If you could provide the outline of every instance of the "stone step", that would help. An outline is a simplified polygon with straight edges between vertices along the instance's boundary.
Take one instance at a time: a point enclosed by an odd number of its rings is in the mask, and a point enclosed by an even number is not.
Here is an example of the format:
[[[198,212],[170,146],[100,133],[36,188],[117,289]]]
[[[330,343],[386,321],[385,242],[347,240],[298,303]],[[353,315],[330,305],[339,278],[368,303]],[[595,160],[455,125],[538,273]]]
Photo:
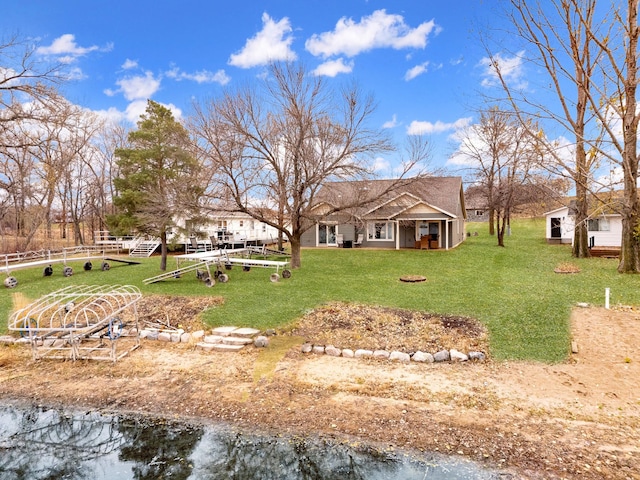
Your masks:
[[[236,352],[243,348],[244,345],[215,344],[202,342],[195,345],[198,348],[207,351],[217,351],[232,352]]]
[[[243,346],[244,345],[250,344],[254,341],[250,338],[232,336],[222,337],[222,341],[221,343],[229,345],[239,345]]]
[[[225,336],[248,337],[252,337],[258,335],[261,331],[253,328],[244,327],[224,326],[221,327],[217,327],[211,330],[213,335]]]

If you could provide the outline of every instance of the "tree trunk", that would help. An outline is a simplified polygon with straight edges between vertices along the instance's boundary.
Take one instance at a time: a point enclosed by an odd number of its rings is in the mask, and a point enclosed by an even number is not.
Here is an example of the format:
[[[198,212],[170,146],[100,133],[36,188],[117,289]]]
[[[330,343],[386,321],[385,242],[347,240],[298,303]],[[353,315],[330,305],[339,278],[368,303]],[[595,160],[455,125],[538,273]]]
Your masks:
[[[577,258],[586,258],[590,257],[587,223],[588,221],[588,210],[587,191],[586,184],[579,180],[576,184],[575,226],[574,231],[574,239],[572,249],[572,255]]]
[[[292,269],[298,269],[301,265],[301,244],[299,236],[293,236],[289,238],[291,245],[291,260],[290,265]]]
[[[496,229],[498,242],[498,246],[503,247],[505,246],[504,241],[505,227],[506,223],[504,218],[502,218],[501,214],[498,210],[496,213]]]
[[[495,233],[495,209],[492,207],[490,207],[489,212],[489,233],[492,237]]]
[[[160,233],[161,247],[161,256],[160,271],[166,271],[167,265],[168,248],[167,243],[167,234],[164,230]]]
[[[621,273],[640,273],[640,250],[636,233],[640,213],[637,192],[638,164],[637,155],[637,137],[638,117],[636,111],[637,103],[636,99],[637,79],[637,55],[639,31],[638,26],[638,5],[637,0],[628,0],[628,43],[625,61],[627,69],[627,77],[625,81],[625,110],[622,121],[624,140],[624,147],[622,160],[624,176],[624,204],[622,208],[622,238],[620,262],[617,269]]]

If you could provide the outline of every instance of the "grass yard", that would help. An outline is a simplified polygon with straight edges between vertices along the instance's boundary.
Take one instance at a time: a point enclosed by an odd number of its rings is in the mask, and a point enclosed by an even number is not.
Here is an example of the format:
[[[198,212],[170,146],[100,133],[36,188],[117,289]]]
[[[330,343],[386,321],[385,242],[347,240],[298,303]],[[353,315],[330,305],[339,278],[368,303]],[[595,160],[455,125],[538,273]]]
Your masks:
[[[511,235],[506,240],[506,248],[497,247],[495,237],[488,236],[488,226],[484,224],[469,224],[467,229],[479,235],[469,237],[462,246],[450,251],[338,249],[303,249],[301,269],[294,271],[291,278],[274,284],[269,281],[270,269],[253,268],[249,273],[236,266],[230,273],[230,281],[225,284],[217,283],[211,290],[195,279],[195,274],[146,286],[141,280],[158,274],[159,258],[144,259],[138,266],[124,266],[114,263],[108,272],[82,271],[82,264],[72,265],[76,274],[67,278],[62,277],[59,265],[53,277],[43,278],[41,268],[14,272],[20,285],[0,296],[0,331],[6,331],[14,291],[32,300],[68,284],[101,283],[137,285],[146,294],[201,295],[219,295],[225,298],[224,306],[206,311],[204,320],[211,325],[251,326],[262,329],[287,327],[307,311],[323,303],[337,301],[399,307],[437,313],[469,316],[480,319],[489,329],[492,357],[500,359],[521,359],[557,362],[566,358],[569,350],[569,317],[571,309],[578,301],[604,306],[606,288],[610,288],[612,305],[640,305],[640,276],[617,274],[617,260],[595,258],[586,260],[571,259],[570,247],[546,245],[544,238],[544,219],[514,221]],[[553,269],[566,261],[576,265],[581,271],[575,274],[556,274]],[[400,275],[424,275],[428,281],[420,283],[399,282]]]

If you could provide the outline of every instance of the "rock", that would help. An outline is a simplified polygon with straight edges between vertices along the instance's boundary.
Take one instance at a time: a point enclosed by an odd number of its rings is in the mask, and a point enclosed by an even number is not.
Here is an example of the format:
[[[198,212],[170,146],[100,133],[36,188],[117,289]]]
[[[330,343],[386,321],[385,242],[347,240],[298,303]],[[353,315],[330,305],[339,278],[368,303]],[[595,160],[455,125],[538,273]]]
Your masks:
[[[332,345],[329,345],[325,347],[325,354],[330,355],[328,356],[338,357],[342,354],[341,350],[337,348]]]
[[[433,363],[434,361],[434,356],[429,353],[419,351],[414,353],[410,360],[412,360],[416,362],[429,363]]]
[[[179,343],[181,340],[181,336],[183,332],[173,332],[175,333],[171,333],[170,338],[172,343]]]
[[[247,337],[226,336],[221,338],[221,343],[231,345],[242,345],[240,346],[247,345],[253,343],[252,339]]]
[[[443,362],[448,361],[450,360],[450,356],[449,351],[445,350],[444,350],[437,352],[433,355],[435,363],[436,362]]]
[[[169,342],[171,341],[171,336],[172,334],[168,332],[160,332],[158,335],[157,339],[160,341]]]
[[[146,336],[147,339],[152,340],[158,340],[159,332],[156,330],[148,330],[148,334]]]
[[[260,331],[256,329],[246,327],[248,328],[239,328],[231,332],[232,335],[238,337],[253,337],[258,334],[260,333]]]
[[[32,340],[27,337],[22,337],[17,339],[16,339],[14,343],[16,344],[23,345],[30,344]]]
[[[221,336],[225,336],[230,335],[233,331],[237,330],[237,327],[231,326],[220,326],[222,327],[217,327],[212,330],[212,334],[214,335]]]
[[[180,336],[180,342],[183,343],[188,343],[191,341],[192,337],[191,333],[185,332]]]
[[[361,349],[357,349],[354,353],[354,357],[357,358],[369,358],[373,356],[373,351],[369,350]]]
[[[354,356],[354,351],[350,349],[343,349],[342,352],[342,356],[346,358],[353,358]]]
[[[380,359],[388,359],[390,355],[390,353],[384,350],[377,350],[373,352],[373,358]]]
[[[583,308],[588,308],[589,306],[589,304],[585,302],[579,302],[575,305],[578,307]]]
[[[468,355],[470,360],[475,361],[484,361],[485,359],[485,355],[483,352],[475,351],[470,351]]]
[[[192,339],[196,341],[198,341],[203,338],[204,338],[205,334],[204,330],[197,330],[199,331],[192,332],[191,335]]]
[[[456,362],[461,362],[468,361],[469,357],[465,354],[457,350],[453,349],[451,349],[449,353],[451,361]]]
[[[304,353],[311,353],[313,349],[313,345],[309,343],[306,343],[301,346],[301,352]]]
[[[269,329],[265,331],[265,335],[268,336],[273,336],[277,335],[276,331],[273,329]]]
[[[312,349],[312,352],[316,354],[324,354],[325,348],[324,346],[318,345],[314,345]]]
[[[11,344],[15,343],[15,338],[9,335],[3,335],[1,336],[0,337],[0,344]]]
[[[411,358],[409,354],[397,351],[392,351],[389,356],[389,360],[393,361],[397,361],[403,363],[409,363],[411,359]]]
[[[218,335],[205,335],[202,340],[205,343],[214,344],[221,343],[223,338],[222,336]]]
[[[268,346],[269,342],[269,340],[267,336],[259,336],[255,338],[253,342],[254,346],[260,348],[264,348]]]

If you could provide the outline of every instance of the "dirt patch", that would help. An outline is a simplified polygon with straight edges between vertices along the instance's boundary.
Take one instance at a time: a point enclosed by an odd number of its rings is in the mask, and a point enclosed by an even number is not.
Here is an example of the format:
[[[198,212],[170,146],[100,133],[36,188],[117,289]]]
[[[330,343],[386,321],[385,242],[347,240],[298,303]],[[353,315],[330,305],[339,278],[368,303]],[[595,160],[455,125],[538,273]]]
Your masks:
[[[579,351],[565,363],[557,365],[517,362],[499,362],[423,365],[300,354],[299,347],[283,348],[281,360],[270,358],[271,370],[257,375],[261,352],[251,346],[236,354],[199,352],[190,345],[143,341],[143,347],[115,364],[96,362],[32,361],[27,347],[0,347],[0,399],[54,405],[58,404],[111,411],[130,411],[195,419],[227,420],[245,428],[272,430],[281,434],[322,435],[460,455],[514,472],[514,478],[549,479],[639,479],[640,446],[640,315],[635,310],[576,309],[572,316],[572,332]],[[484,333],[471,319],[443,318],[397,310],[338,304],[327,306],[302,318],[295,332],[306,339],[338,344],[364,339],[368,348],[416,349],[415,338],[447,348],[470,332],[466,341],[483,349]],[[170,319],[185,325],[187,319]]]

